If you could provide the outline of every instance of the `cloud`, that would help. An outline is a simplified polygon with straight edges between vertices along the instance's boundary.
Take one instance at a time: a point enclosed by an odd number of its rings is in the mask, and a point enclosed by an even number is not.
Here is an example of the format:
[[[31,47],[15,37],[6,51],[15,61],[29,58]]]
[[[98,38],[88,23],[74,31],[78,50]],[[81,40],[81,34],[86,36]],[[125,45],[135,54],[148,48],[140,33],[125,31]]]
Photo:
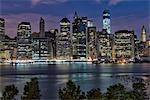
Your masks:
[[[130,1],[128,0],[94,0],[95,2],[100,3],[106,1],[104,2],[108,2],[109,5],[115,5],[121,2],[126,1]]]
[[[120,2],[124,1],[126,0],[110,0],[109,3],[111,5],[115,5]]]
[[[31,0],[32,5],[34,6],[40,4],[52,4],[63,3],[68,1],[70,0]]]
[[[134,0],[92,0],[98,3],[105,2],[109,3],[107,4],[110,5],[115,5],[121,2],[132,1]]]
[[[31,0],[32,5],[36,5],[43,0]]]
[[[121,2],[129,1],[133,1],[131,0],[109,0],[109,5],[115,5]]]

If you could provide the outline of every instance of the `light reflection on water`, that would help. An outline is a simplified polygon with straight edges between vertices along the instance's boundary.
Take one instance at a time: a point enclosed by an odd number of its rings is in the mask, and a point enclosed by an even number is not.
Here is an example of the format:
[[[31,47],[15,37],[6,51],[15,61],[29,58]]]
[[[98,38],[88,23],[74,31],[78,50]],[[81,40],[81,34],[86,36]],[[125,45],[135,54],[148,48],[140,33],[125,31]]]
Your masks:
[[[143,76],[146,75],[150,75],[150,64],[139,64],[119,65],[114,65],[110,64],[102,65],[87,64],[81,63],[83,64],[60,64],[54,65],[56,64],[46,65],[31,65],[23,66],[25,65],[15,66],[6,66],[0,67],[0,87],[1,85],[0,92],[1,92],[4,86],[10,84],[15,84],[18,88],[20,92],[20,96],[22,94],[25,82],[30,80],[30,78],[34,77],[38,77],[40,85],[40,87],[42,95],[42,99],[57,98],[57,94],[59,87],[64,87],[66,82],[70,79],[74,81],[81,86],[82,90],[87,91],[93,88],[101,88],[101,90],[105,92],[107,88],[108,87],[113,84],[120,82],[125,83],[124,79],[120,78],[120,77],[128,75],[133,76],[138,76],[150,80],[150,77]]]

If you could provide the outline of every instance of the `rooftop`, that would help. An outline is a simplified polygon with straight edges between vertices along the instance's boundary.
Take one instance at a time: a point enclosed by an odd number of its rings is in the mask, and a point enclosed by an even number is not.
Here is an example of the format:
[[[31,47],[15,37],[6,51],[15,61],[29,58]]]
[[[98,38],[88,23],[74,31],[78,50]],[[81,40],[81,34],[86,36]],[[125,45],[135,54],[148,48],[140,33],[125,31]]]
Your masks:
[[[64,18],[59,22],[63,22],[68,23],[69,22],[70,24],[70,22],[66,17]]]

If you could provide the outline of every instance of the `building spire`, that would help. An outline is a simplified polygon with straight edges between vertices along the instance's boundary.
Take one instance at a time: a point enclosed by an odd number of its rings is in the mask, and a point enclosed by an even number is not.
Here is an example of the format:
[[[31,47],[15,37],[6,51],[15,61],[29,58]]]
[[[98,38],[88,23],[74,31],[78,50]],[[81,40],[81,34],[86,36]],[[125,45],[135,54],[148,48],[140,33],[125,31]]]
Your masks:
[[[41,16],[40,19],[40,23],[39,27],[40,31],[40,37],[45,37],[45,22],[43,18]]]
[[[145,29],[144,24],[142,27],[142,31],[146,30]]]
[[[104,10],[103,13],[103,29],[107,29],[106,30],[109,35],[111,32],[111,25],[110,14],[109,10]]]
[[[78,18],[77,12],[75,11],[74,15],[74,19]]]
[[[141,40],[142,42],[146,42],[147,38],[146,30],[143,24],[141,31]]]

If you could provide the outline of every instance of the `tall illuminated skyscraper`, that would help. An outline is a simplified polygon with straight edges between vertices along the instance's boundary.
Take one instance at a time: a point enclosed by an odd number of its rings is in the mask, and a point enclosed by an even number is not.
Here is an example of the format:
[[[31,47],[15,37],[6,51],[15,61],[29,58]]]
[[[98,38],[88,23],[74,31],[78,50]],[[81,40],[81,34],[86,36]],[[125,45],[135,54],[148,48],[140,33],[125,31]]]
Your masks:
[[[32,57],[32,48],[31,33],[31,26],[29,22],[22,22],[18,25],[17,40],[17,59],[21,60],[25,60],[33,58]]]
[[[70,26],[70,22],[66,17],[64,18],[60,21],[60,32],[57,37],[57,57],[60,59],[65,59],[63,58],[70,59],[71,57],[71,39]]]
[[[41,16],[40,20],[40,24],[39,26],[40,32],[40,37],[45,37],[45,22],[43,18]]]
[[[143,24],[141,31],[141,42],[146,42],[147,41],[147,37],[146,30]]]
[[[75,11],[74,19],[72,27],[72,51],[73,59],[86,59],[87,57],[87,19],[88,21],[87,17],[81,17],[77,16],[77,14]]]
[[[110,18],[110,14],[109,10],[104,10],[103,13],[103,29],[107,29],[106,30],[109,35],[111,32]]]
[[[116,57],[117,59],[124,58],[130,58],[128,59],[133,58],[134,58],[135,54],[134,55],[135,51],[135,44],[134,35],[134,31],[122,30],[118,30],[120,31],[115,32],[114,37],[115,45],[115,49]]]
[[[45,22],[43,18],[41,16],[39,26],[39,34],[35,35],[33,35],[32,39],[33,43],[32,58],[34,60],[45,60],[54,58],[56,56],[55,51],[56,51],[55,48],[56,47],[55,43],[56,45],[55,40],[56,40],[55,37],[56,33],[55,35],[56,31],[54,29],[53,33],[52,31],[45,31]]]
[[[95,27],[93,21],[92,20],[88,20],[87,23],[87,27]]]
[[[98,51],[97,50],[98,55],[97,53],[98,58],[105,59],[111,59],[112,57],[112,44],[111,35],[107,33],[107,31],[108,30],[104,29],[100,32],[97,32],[97,45],[98,43],[97,47]]]
[[[97,40],[96,34],[97,36],[96,31],[96,27],[95,26],[89,27],[87,29],[87,49],[88,57],[87,55],[88,59],[96,59],[97,57],[97,45],[96,41],[97,43],[96,38]]]
[[[2,18],[0,18],[0,41],[4,38],[5,32],[5,20]]]

